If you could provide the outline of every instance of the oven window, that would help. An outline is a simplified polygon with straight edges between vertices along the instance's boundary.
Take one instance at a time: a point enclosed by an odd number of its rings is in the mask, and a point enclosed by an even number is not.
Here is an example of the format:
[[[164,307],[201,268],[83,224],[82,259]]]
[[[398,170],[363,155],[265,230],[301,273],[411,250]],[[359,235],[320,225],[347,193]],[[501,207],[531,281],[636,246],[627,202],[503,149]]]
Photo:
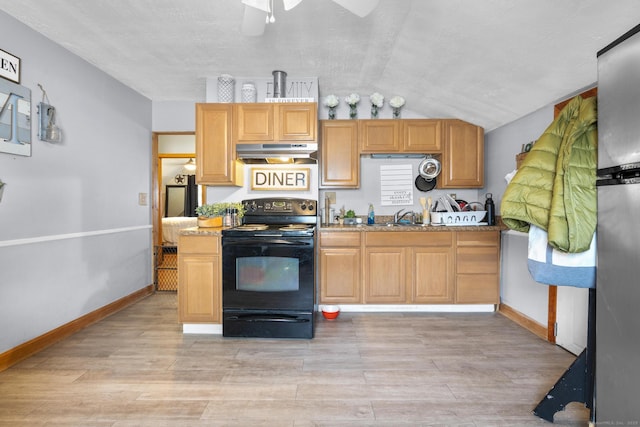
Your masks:
[[[274,292],[295,291],[299,290],[299,259],[297,258],[262,256],[256,257],[242,257],[236,258],[236,289],[243,291],[266,292]]]

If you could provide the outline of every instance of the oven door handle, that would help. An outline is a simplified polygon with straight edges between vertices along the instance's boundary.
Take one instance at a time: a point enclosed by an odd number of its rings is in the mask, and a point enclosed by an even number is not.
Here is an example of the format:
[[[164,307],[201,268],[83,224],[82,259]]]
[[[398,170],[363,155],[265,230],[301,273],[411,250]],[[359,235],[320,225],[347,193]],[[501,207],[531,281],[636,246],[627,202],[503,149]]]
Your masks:
[[[262,246],[266,245],[283,246],[311,246],[314,244],[311,242],[299,241],[295,241],[280,239],[258,239],[250,240],[242,239],[244,240],[232,241],[225,241],[222,245],[227,247],[232,246]]]
[[[274,322],[297,323],[307,323],[310,321],[308,319],[300,318],[299,317],[281,314],[280,315],[272,314],[273,315],[265,314],[249,314],[243,315],[230,316],[225,319],[228,320],[250,322]]]

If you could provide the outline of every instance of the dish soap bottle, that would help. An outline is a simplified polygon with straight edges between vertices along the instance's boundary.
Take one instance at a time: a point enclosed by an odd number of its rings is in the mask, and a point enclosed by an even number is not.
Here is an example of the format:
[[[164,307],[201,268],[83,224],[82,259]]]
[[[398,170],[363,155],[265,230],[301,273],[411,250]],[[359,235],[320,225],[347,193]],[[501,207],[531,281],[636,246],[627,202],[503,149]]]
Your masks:
[[[492,198],[492,193],[487,193],[486,196],[485,206],[487,221],[487,225],[491,226],[495,225],[495,206],[494,202]]]
[[[375,218],[374,207],[372,203],[370,203],[369,206],[367,222],[367,224],[371,224],[370,225],[375,223]]]

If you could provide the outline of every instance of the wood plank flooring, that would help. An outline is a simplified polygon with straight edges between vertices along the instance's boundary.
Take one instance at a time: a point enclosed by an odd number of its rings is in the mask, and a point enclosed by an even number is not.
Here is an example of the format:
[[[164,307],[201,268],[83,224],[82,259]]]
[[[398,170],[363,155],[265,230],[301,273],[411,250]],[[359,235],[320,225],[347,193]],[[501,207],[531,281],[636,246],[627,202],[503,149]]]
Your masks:
[[[520,427],[552,425],[530,413],[575,357],[557,346],[547,343],[499,314],[343,313],[334,322],[319,318],[314,340],[237,339],[203,335],[183,335],[177,320],[176,294],[157,293],[0,373],[0,426],[217,426],[335,426],[395,426]],[[573,403],[555,416],[555,426],[588,426],[589,411],[581,404]]]

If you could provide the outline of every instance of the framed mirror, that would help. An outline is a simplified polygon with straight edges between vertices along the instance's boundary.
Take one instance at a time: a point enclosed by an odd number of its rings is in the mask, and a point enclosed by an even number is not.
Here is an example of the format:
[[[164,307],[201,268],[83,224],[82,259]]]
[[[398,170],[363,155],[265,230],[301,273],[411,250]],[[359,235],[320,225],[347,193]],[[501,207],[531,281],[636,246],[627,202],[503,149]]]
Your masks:
[[[166,185],[165,208],[165,217],[181,217],[185,216],[186,185]]]

